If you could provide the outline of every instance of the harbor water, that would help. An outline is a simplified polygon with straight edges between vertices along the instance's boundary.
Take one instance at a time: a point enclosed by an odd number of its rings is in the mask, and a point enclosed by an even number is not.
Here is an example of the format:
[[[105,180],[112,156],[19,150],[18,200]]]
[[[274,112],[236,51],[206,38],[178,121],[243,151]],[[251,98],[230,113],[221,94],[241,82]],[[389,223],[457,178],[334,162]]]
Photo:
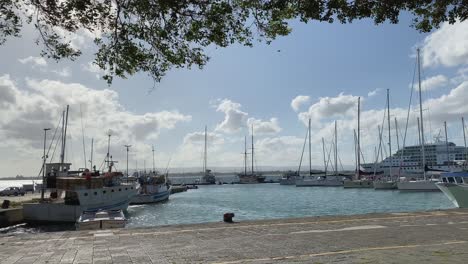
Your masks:
[[[196,189],[171,195],[169,201],[159,204],[130,206],[127,213],[128,221],[127,228],[149,227],[167,225],[213,222],[218,222],[222,220],[222,215],[227,212],[231,212],[235,214],[234,220],[237,221],[330,215],[344,215],[391,212],[407,212],[454,208],[453,204],[440,192],[402,192],[397,190],[381,191],[376,191],[372,189],[345,189],[341,187],[316,187],[298,188],[294,186],[286,186],[275,183],[244,185],[235,184],[213,185],[203,185]],[[30,229],[21,227],[7,232],[37,232],[55,230],[48,228]],[[18,181],[11,181],[7,184],[15,186]],[[4,185],[8,183],[0,181]]]

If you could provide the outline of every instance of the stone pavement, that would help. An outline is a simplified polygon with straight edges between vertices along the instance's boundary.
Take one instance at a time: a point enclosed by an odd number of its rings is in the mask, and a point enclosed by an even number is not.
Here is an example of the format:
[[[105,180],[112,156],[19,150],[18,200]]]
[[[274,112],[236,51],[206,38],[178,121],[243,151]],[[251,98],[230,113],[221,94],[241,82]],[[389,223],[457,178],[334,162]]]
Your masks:
[[[0,233],[0,263],[226,263],[377,263],[468,263],[468,210],[450,210],[410,213],[376,214],[329,217],[315,217],[291,219],[252,221],[232,224],[216,223],[171,226],[150,228],[90,231],[74,231],[11,235]]]

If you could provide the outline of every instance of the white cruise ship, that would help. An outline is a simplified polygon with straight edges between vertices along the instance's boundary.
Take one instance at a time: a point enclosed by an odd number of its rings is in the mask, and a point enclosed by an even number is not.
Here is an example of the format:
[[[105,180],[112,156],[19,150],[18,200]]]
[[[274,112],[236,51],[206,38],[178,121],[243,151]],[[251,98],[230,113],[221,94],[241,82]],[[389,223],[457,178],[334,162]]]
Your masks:
[[[461,171],[465,162],[465,156],[467,153],[463,146],[457,146],[453,142],[448,142],[448,156],[447,153],[447,145],[445,141],[441,141],[437,137],[434,143],[426,143],[425,147],[426,171],[439,171],[452,172]],[[408,146],[403,149],[398,150],[392,157],[391,160],[389,157],[378,163],[368,163],[360,165],[368,172],[382,172],[388,176],[390,165],[392,166],[392,174],[397,175],[406,176],[423,173],[422,166],[422,152],[420,144],[414,146]]]

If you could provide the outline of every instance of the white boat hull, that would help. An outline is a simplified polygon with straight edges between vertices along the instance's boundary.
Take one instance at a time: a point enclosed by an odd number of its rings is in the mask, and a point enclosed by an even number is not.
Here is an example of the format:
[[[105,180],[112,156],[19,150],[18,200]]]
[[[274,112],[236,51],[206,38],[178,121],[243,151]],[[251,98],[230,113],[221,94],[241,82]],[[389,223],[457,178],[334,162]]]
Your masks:
[[[162,202],[168,200],[171,192],[171,191],[170,187],[169,189],[163,192],[152,194],[138,194],[131,199],[131,204],[142,204],[155,203]]]
[[[281,178],[280,181],[280,185],[296,185],[296,179],[294,178]]]
[[[397,189],[397,182],[391,181],[374,181],[373,184],[374,189],[377,190],[386,190]]]
[[[446,196],[456,207],[461,208],[468,208],[468,184],[464,184],[446,183],[441,182],[436,184],[436,185]]]
[[[398,190],[405,191],[440,191],[438,187],[436,185],[437,181],[419,180],[421,181],[402,181],[397,183]]]
[[[23,205],[23,217],[26,222],[76,222],[84,211],[115,210],[119,210],[126,211],[132,197],[136,195],[139,187],[135,185],[121,185],[123,186],[118,186],[95,189],[83,189],[75,191],[78,193],[80,203],[76,205],[67,204],[63,201],[46,203],[27,203]]]
[[[345,189],[346,188],[373,188],[373,182],[368,180],[357,180],[353,181],[345,181],[343,185]]]
[[[306,178],[302,179],[300,178],[295,180],[296,184],[296,187],[332,187],[343,186],[343,182],[341,178],[341,177],[332,176],[328,176],[325,178],[318,178],[320,179],[314,178],[310,179]]]

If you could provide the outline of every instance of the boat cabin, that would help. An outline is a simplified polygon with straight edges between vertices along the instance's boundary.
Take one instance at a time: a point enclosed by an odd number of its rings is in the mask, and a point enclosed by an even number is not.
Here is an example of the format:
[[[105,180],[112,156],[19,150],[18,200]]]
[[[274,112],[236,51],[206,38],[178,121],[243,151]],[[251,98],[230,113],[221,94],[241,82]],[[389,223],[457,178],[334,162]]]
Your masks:
[[[450,173],[442,173],[441,176],[442,182],[446,183],[463,184],[468,184],[468,172],[454,172]]]

